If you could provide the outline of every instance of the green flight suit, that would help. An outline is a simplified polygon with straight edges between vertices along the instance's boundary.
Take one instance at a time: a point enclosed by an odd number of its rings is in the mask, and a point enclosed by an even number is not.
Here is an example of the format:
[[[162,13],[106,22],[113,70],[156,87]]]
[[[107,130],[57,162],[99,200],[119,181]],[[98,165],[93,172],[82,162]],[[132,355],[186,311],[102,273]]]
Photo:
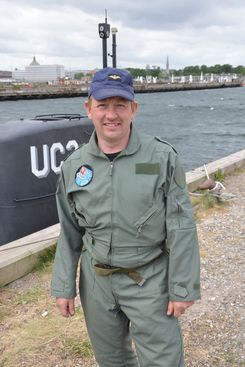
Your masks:
[[[111,162],[97,146],[96,133],[93,134],[88,144],[82,146],[69,156],[62,166],[57,193],[57,204],[61,227],[52,277],[52,295],[56,297],[71,298],[76,297],[76,278],[77,268],[81,253],[80,293],[89,335],[100,367],[137,367],[138,363],[131,347],[131,335],[134,340],[140,367],[184,367],[181,335],[177,319],[166,315],[168,301],[190,301],[200,298],[199,269],[199,251],[195,223],[185,183],[185,174],[178,161],[177,154],[171,146],[160,139],[139,133],[132,127],[130,139],[126,148]],[[94,271],[97,263],[120,268],[135,268],[143,281],[140,285],[130,276],[119,272],[106,276],[100,276]],[[82,166],[91,170],[86,182],[80,183],[75,179]]]

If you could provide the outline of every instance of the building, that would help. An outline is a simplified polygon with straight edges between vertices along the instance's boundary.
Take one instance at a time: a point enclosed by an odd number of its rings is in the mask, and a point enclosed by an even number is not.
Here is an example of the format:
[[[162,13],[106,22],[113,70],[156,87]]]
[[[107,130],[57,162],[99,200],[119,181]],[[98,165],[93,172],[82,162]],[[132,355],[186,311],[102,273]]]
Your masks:
[[[0,78],[4,79],[4,78],[8,79],[12,78],[12,72],[10,71],[1,71],[0,69]]]
[[[17,80],[21,80],[27,82],[33,82],[42,83],[47,82],[52,83],[56,83],[61,79],[65,77],[65,70],[63,65],[54,64],[46,65],[41,65],[39,64],[34,56],[32,61],[29,66],[26,66],[24,71],[22,70],[17,70],[13,71],[13,78]]]
[[[12,78],[17,81],[25,81],[25,70],[23,70],[15,69],[12,73]]]
[[[0,69],[0,83],[11,83],[12,81],[12,72],[10,71],[1,71]]]

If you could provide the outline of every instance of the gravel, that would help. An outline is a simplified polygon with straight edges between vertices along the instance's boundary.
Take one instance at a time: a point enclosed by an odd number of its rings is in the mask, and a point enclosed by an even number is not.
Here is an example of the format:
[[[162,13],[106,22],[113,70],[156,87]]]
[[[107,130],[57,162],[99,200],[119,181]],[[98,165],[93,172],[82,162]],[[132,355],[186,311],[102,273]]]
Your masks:
[[[182,318],[182,326],[186,348],[187,367],[232,367],[245,365],[244,340],[244,276],[245,200],[245,173],[243,172],[238,175],[228,176],[225,181],[226,192],[234,194],[236,198],[219,207],[208,211],[197,226],[200,244],[201,260],[201,276],[202,300],[197,302]]]

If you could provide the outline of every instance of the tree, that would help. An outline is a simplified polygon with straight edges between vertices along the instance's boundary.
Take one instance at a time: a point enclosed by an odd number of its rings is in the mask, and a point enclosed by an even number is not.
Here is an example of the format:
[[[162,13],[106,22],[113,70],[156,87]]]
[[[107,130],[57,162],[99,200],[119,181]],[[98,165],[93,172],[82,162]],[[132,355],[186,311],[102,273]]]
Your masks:
[[[239,75],[245,75],[245,67],[241,65],[237,65],[239,66],[233,68],[233,72]]]
[[[206,65],[202,65],[200,69],[201,71],[202,73],[203,71],[203,75],[204,74],[208,73],[208,67]]]
[[[81,72],[77,73],[74,74],[74,79],[81,80],[82,78],[83,76],[84,78],[84,74]]]
[[[232,65],[228,64],[224,64],[223,66],[222,64],[222,72],[228,74],[228,73],[232,73]]]
[[[146,70],[144,69],[136,68],[132,68],[128,67],[130,68],[126,68],[131,74],[133,78],[134,79],[141,76],[144,77],[146,77]]]
[[[197,64],[196,66],[188,66],[184,68],[183,73],[185,75],[200,75],[200,68]]]
[[[222,64],[216,64],[213,66],[202,65],[200,66],[197,65],[193,66],[187,66],[183,69],[173,70],[170,71],[176,76],[180,76],[184,75],[188,76],[191,75],[196,76],[200,76],[201,72],[204,74],[210,74],[235,73],[242,76],[245,75],[245,66],[239,65],[237,67],[233,67],[229,64],[220,65]],[[164,76],[164,72],[161,72],[161,68],[158,66],[152,66],[152,69],[148,64],[146,69],[136,68],[126,68],[132,75],[134,79],[140,76],[145,77],[150,74],[152,77],[156,77],[160,78],[160,77]]]
[[[154,68],[150,70],[150,75],[153,77],[159,77],[159,75],[161,71],[160,67],[159,66],[157,67],[152,67]]]
[[[222,66],[219,64],[215,64],[214,66],[213,73],[217,74],[221,74],[222,72]]]

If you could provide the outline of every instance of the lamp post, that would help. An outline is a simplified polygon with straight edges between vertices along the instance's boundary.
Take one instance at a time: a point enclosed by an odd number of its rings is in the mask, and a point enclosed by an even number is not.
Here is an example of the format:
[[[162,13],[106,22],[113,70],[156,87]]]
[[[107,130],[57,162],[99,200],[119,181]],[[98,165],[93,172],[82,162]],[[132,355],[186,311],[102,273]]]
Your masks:
[[[116,50],[117,45],[116,44],[116,33],[118,32],[117,28],[111,28],[112,36],[112,65],[115,69],[117,67],[117,63]]]
[[[101,23],[98,25],[98,29],[100,38],[102,38],[102,43],[103,61],[103,68],[106,68],[107,66],[107,38],[109,38],[110,34],[110,26],[107,22],[107,12],[105,9],[105,23]]]

